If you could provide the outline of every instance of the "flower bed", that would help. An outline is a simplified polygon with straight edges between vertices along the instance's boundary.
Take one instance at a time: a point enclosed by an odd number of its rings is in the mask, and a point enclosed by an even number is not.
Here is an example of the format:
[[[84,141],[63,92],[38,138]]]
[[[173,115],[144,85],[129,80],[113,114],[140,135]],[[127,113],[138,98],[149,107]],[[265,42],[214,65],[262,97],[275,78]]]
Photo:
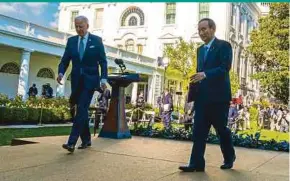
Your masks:
[[[280,151],[289,152],[289,142],[285,141],[278,142],[274,139],[270,140],[260,140],[260,136],[261,136],[260,132],[256,132],[254,135],[244,134],[237,134],[233,133],[233,142],[234,146],[244,147],[249,148],[253,148],[265,150],[269,150]],[[191,131],[187,131],[183,128],[171,128],[170,130],[166,131],[163,129],[148,127],[143,127],[142,125],[138,127],[131,128],[131,134],[137,136],[141,136],[155,138],[162,138],[167,139],[182,140],[191,141],[192,139],[192,133]],[[220,143],[218,138],[215,134],[211,133],[210,133],[207,140],[208,143],[216,144]]]

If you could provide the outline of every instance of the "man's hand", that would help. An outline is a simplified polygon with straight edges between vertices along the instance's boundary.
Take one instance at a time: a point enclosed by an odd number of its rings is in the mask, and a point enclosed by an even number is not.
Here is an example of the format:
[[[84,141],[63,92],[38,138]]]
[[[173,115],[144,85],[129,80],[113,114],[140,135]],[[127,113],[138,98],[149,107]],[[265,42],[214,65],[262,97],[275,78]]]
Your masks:
[[[63,79],[63,74],[61,73],[60,72],[57,78],[57,82],[61,85],[64,85],[61,83],[62,77]]]
[[[190,81],[194,83],[198,82],[206,78],[206,76],[204,72],[199,72],[197,73],[190,78]]]

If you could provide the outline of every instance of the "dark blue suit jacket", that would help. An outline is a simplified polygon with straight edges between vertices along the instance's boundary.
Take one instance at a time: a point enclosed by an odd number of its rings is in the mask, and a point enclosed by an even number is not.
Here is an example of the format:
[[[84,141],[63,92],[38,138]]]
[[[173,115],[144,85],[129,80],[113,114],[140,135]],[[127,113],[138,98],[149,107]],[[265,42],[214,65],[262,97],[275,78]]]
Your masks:
[[[205,53],[203,45],[197,49],[197,72],[205,72],[206,78],[198,83],[194,86],[195,90],[189,89],[189,96],[193,97],[194,92],[196,90],[195,101],[208,102],[229,102],[231,99],[231,88],[230,83],[229,72],[231,68],[232,60],[232,47],[228,42],[215,38],[209,50],[205,62],[204,57]]]
[[[71,88],[72,92],[76,91],[81,76],[83,76],[84,86],[87,90],[92,90],[96,89],[100,87],[100,79],[107,79],[107,61],[105,53],[104,46],[100,37],[90,34],[89,34],[84,54],[82,61],[79,57],[78,44],[78,36],[73,36],[68,39],[64,54],[59,65],[58,69],[58,73],[64,74],[69,66],[70,60],[72,60],[71,83]],[[99,64],[101,68],[101,75],[99,75]]]

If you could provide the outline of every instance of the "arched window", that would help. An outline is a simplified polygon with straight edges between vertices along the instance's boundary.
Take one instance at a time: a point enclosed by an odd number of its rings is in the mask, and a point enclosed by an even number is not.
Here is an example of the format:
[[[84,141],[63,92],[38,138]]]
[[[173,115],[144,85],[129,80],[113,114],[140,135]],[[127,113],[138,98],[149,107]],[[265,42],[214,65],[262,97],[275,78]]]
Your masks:
[[[37,74],[37,77],[45,78],[54,79],[55,75],[54,77],[54,73],[51,69],[47,68],[42,68],[42,70],[41,68]]]
[[[144,14],[142,10],[138,7],[134,6],[130,6],[132,7],[127,8],[124,12],[121,18],[121,26],[125,26],[129,25],[130,27],[129,23],[130,23],[131,18],[134,23],[135,20],[133,20],[132,17],[135,17],[137,21],[136,21],[136,25],[132,25],[131,26],[144,25]],[[127,20],[129,16],[130,15],[132,14],[136,14],[136,16],[132,16],[129,20]],[[139,18],[139,23],[138,21]]]
[[[20,73],[20,69],[18,65],[16,63],[10,62],[11,63],[7,63],[2,66],[0,70],[0,72],[11,74],[18,74]]]
[[[134,40],[130,39],[128,40],[127,40],[125,44],[126,50],[127,51],[134,52]]]
[[[128,24],[130,26],[137,26],[137,22],[138,22],[137,18],[135,16],[131,16],[133,17],[130,17]]]

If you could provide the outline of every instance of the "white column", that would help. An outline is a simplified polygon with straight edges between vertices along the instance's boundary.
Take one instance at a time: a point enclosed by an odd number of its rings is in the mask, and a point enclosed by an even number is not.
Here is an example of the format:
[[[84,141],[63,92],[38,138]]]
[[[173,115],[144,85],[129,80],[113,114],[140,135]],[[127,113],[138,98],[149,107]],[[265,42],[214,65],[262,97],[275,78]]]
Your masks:
[[[136,103],[137,98],[138,84],[137,82],[133,82],[135,83],[131,83],[133,84],[132,91],[131,99],[131,103]]]
[[[240,31],[240,22],[241,24],[240,19],[241,14],[240,11],[240,7],[241,7],[239,3],[236,7],[236,24],[235,28],[236,32],[236,38],[238,38],[238,35]]]
[[[148,93],[147,103],[152,104],[154,103],[154,90],[155,88],[154,83],[154,79],[155,75],[151,75],[153,76],[148,76],[148,91],[147,95]]]
[[[241,55],[239,64],[240,70],[239,68],[239,73],[240,81],[242,77],[244,77],[243,71],[244,69],[244,63],[245,59],[244,61],[244,55]]]
[[[248,38],[248,17],[246,13],[244,16],[244,26],[243,24],[244,28],[244,33],[243,31],[244,39],[244,44],[245,44]]]
[[[238,74],[239,74],[238,65],[240,62],[240,45],[238,44],[236,44],[236,47],[234,57],[234,71]]]
[[[33,52],[30,50],[24,49],[26,50],[23,50],[21,58],[21,64],[19,78],[18,89],[17,94],[22,96],[23,100],[24,100],[28,98],[28,93],[27,95],[29,88],[29,69],[31,52]]]
[[[240,5],[239,3],[236,7],[236,24],[235,28],[236,32],[236,40],[237,44],[234,60],[234,70],[238,73],[239,73],[238,70],[239,72],[238,67],[239,62],[240,64],[239,55],[240,49],[239,40],[240,24],[241,23],[240,20],[241,13],[240,12]]]

